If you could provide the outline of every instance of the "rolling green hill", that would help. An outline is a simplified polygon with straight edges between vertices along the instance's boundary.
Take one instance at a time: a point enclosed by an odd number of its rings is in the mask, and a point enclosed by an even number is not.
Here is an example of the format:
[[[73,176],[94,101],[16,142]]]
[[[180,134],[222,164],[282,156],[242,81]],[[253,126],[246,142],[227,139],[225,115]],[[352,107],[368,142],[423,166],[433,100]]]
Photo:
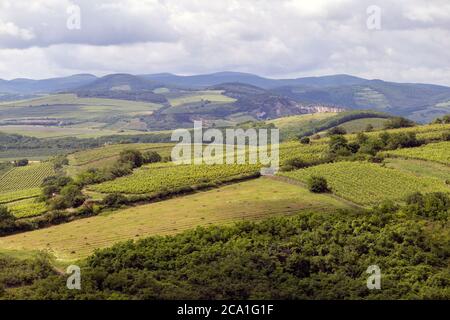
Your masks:
[[[146,164],[120,177],[115,176],[99,184],[78,180],[65,186],[70,196],[76,187],[88,199],[78,207],[56,209],[51,205],[66,195],[57,189],[48,198],[48,204],[34,200],[42,191],[37,187],[43,176],[32,170],[38,167],[13,168],[9,165],[3,167],[5,192],[0,194],[0,204],[6,205],[15,219],[5,218],[0,226],[4,236],[0,237],[0,298],[133,298],[137,299],[204,297],[255,298],[361,298],[365,299],[394,298],[448,298],[446,287],[448,260],[445,246],[448,241],[449,185],[448,144],[443,133],[450,131],[450,123],[385,130],[392,136],[402,133],[415,133],[423,144],[419,147],[390,150],[377,154],[392,156],[386,160],[362,153],[330,157],[330,137],[312,139],[308,145],[296,140],[280,144],[281,163],[298,157],[301,169],[293,166],[275,176],[237,182],[232,178],[258,172],[259,166],[176,166],[171,163]],[[166,156],[172,148],[171,144],[124,143],[92,147],[70,154],[67,169],[106,168],[125,149],[152,150]],[[273,120],[267,123],[290,131],[297,126],[309,130],[338,123],[359,129],[363,120],[384,120],[383,114],[347,113],[295,116]],[[65,265],[75,262],[83,267],[83,289],[69,291],[51,264]],[[367,291],[365,284],[367,266],[376,261],[383,267],[383,287],[390,290]],[[17,142],[37,146],[43,139],[6,135],[0,136],[6,147]],[[316,193],[307,188],[311,176],[325,177],[330,192]],[[43,256],[37,260],[19,262],[17,258],[30,259],[39,250],[49,255],[49,261]],[[368,139],[380,139],[380,132],[367,132]],[[356,142],[357,134],[345,134],[347,141]]]
[[[286,117],[268,121],[269,124],[273,124],[280,129],[280,136],[282,140],[289,140],[304,136],[310,136],[337,126],[342,126],[346,128],[349,133],[364,131],[368,124],[372,124],[375,130],[381,128],[389,115],[384,113],[368,111],[346,111],[348,112],[332,113],[320,113],[309,115],[305,115]]]

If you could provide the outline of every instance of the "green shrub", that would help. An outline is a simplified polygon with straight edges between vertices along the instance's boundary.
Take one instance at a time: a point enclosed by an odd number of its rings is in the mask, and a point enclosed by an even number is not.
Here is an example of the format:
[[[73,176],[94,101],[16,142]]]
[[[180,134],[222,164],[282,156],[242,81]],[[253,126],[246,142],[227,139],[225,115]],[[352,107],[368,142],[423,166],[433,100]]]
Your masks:
[[[311,176],[307,181],[308,188],[311,192],[318,193],[324,193],[329,191],[327,180],[323,177],[315,176]]]
[[[407,197],[406,202],[407,205],[404,210],[409,213],[415,215],[427,217],[436,220],[448,220],[450,212],[450,196],[445,193],[439,192],[424,194],[418,192],[412,194]]]
[[[384,127],[386,129],[393,129],[400,128],[411,127],[415,125],[416,124],[412,121],[408,119],[401,117],[394,117],[389,119],[385,122]]]
[[[17,167],[21,167],[26,166],[29,164],[29,160],[27,159],[22,159],[14,161],[14,165]]]
[[[299,169],[304,168],[309,166],[309,164],[299,158],[293,158],[289,159],[284,162],[284,166],[292,168],[295,170],[295,169]]]
[[[369,138],[367,135],[361,132],[357,134],[356,141],[359,144],[363,144],[367,142]]]
[[[442,121],[444,122],[442,123],[449,124],[450,124],[450,114],[444,116]]]
[[[0,205],[0,222],[6,222],[8,221],[15,220],[15,218],[10,212],[7,207]]]
[[[102,202],[105,206],[113,208],[119,207],[122,205],[126,204],[128,201],[127,197],[119,193],[113,193],[109,194],[104,198]]]
[[[157,152],[153,151],[149,151],[145,153],[144,153],[143,157],[144,163],[154,163],[161,162],[162,158]]]
[[[329,152],[333,154],[342,153],[344,149],[345,150],[349,151],[348,147],[348,143],[347,139],[343,136],[339,135],[335,135],[331,136],[328,144],[329,146]]]
[[[310,144],[311,141],[309,137],[303,137],[300,139],[300,143],[302,144],[306,144],[304,145],[309,144]]]
[[[338,126],[333,128],[332,127],[329,131],[328,129],[327,135],[329,136],[338,135],[344,135],[348,132],[343,128]]]
[[[360,145],[358,143],[354,142],[348,144],[348,149],[349,149],[351,153],[357,153],[359,150],[360,149]]]
[[[119,162],[124,163],[130,163],[133,168],[141,167],[144,162],[144,159],[141,152],[139,150],[133,149],[128,149],[122,151],[119,156]]]

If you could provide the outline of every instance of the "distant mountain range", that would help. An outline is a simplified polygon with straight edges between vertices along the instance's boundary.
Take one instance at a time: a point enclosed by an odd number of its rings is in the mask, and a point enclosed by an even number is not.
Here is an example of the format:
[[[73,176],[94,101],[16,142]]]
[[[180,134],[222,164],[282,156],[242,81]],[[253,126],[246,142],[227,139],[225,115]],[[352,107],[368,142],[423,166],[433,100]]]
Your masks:
[[[95,97],[167,103],[167,94],[158,94],[158,89],[167,88],[174,92],[197,91],[212,89],[219,90],[226,86],[224,94],[234,98],[239,93],[239,104],[244,109],[249,104],[260,103],[267,114],[274,114],[270,111],[271,105],[274,109],[283,105],[322,105],[350,109],[370,109],[405,116],[419,122],[425,122],[450,112],[450,87],[427,84],[397,83],[378,80],[369,80],[348,75],[336,75],[290,79],[271,79],[248,73],[228,72],[187,76],[181,76],[167,73],[144,75],[112,74],[100,78],[89,74],[81,74],[68,77],[41,80],[17,79],[9,81],[0,80],[0,100],[13,100],[20,96],[65,92],[71,92],[83,97]]]

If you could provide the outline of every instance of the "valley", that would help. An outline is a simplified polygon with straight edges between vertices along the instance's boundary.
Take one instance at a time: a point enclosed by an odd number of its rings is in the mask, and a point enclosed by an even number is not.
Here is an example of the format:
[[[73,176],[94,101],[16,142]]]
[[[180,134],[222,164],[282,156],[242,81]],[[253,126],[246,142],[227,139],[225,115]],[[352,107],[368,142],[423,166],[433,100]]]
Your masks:
[[[421,90],[436,90],[442,98],[440,117],[426,124],[417,123],[399,115],[413,116],[419,111],[391,110],[389,95],[382,95],[382,89],[393,84],[348,77],[334,77],[276,80],[227,73],[218,75],[187,78],[167,75],[139,76],[119,74],[102,77],[81,77],[83,84],[43,93],[22,89],[14,94],[35,95],[29,99],[1,102],[0,110],[0,261],[13,276],[0,278],[0,298],[60,297],[139,298],[205,298],[342,297],[328,286],[337,281],[353,298],[407,298],[407,292],[388,283],[390,290],[377,294],[354,289],[361,280],[364,265],[377,258],[390,280],[398,276],[397,264],[407,265],[405,288],[412,288],[414,275],[421,269],[433,270],[421,283],[421,291],[414,293],[422,297],[447,297],[445,290],[433,277],[445,278],[448,254],[450,195],[450,119],[446,116],[445,89],[419,86]],[[173,164],[172,152],[176,142],[171,140],[172,129],[192,128],[192,122],[201,120],[206,128],[224,132],[228,129],[278,129],[280,134],[279,151],[280,168],[273,176],[262,176],[262,163],[228,164]],[[83,266],[88,287],[77,293],[65,290],[63,276],[52,271],[74,263]],[[211,274],[227,283],[231,281],[246,290],[218,290]],[[267,273],[278,286],[267,292]],[[28,270],[37,263],[49,272],[41,273]],[[326,96],[318,93],[331,90],[334,100],[319,98]],[[118,261],[127,268],[107,266],[110,261]],[[93,289],[100,278],[105,282],[101,289]],[[31,274],[28,279],[20,278],[21,271]],[[341,278],[336,279],[333,270],[340,270]],[[256,276],[242,282],[244,274]],[[202,282],[204,290],[197,287],[196,281]],[[346,100],[352,91],[354,101]],[[394,85],[400,92],[404,85]],[[304,288],[314,285],[313,291]]]

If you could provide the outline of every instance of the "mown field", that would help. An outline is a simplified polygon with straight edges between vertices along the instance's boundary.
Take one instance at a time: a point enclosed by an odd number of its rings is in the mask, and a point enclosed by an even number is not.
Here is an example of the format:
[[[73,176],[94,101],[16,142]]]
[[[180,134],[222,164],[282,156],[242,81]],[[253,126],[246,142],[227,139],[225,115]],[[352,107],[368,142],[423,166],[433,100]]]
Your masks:
[[[177,233],[200,226],[207,226],[213,224],[229,224],[237,221],[261,219],[267,217],[279,215],[289,215],[304,211],[312,211],[331,212],[337,209],[351,209],[348,205],[327,195],[312,194],[304,188],[263,178],[253,180],[226,186],[216,189],[152,204],[138,206],[120,211],[80,220],[65,224],[26,233],[0,238],[0,248],[10,250],[46,250],[55,255],[58,259],[69,260],[77,259],[88,255],[98,248],[108,247],[117,242],[132,239],[138,239],[153,235],[167,235]]]
[[[378,204],[385,200],[392,200],[398,202],[402,202],[410,194],[416,192],[421,192],[425,193],[438,191],[443,192],[450,193],[450,186],[448,186],[441,180],[431,177],[419,177],[411,173],[383,167],[379,165],[365,162],[343,162],[331,163],[298,170],[290,172],[280,173],[280,175],[295,179],[306,183],[311,176],[320,176],[326,179],[330,188],[333,193],[348,200],[365,206],[369,206]]]
[[[450,165],[450,142],[441,142],[439,143],[433,143],[418,147],[414,148],[408,148],[390,151],[386,152],[386,154],[391,156],[408,158],[413,159],[418,159],[422,160],[433,161],[444,164]]]

